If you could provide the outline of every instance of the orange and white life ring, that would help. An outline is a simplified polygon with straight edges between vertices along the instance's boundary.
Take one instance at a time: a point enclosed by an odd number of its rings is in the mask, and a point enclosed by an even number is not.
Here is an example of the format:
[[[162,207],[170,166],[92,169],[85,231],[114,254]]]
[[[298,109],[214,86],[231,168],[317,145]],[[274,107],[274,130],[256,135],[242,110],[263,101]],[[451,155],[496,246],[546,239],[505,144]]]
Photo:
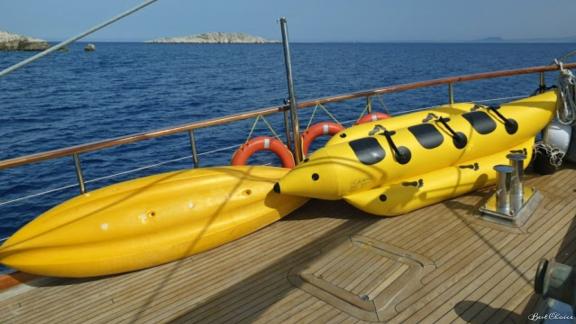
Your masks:
[[[303,154],[305,157],[308,153],[311,143],[318,137],[326,135],[333,135],[345,129],[342,125],[332,122],[320,122],[312,126],[302,134],[302,148]]]
[[[293,156],[289,149],[279,140],[275,138],[266,136],[259,136],[251,139],[242,145],[240,147],[234,154],[232,158],[231,165],[246,165],[249,158],[256,152],[264,150],[271,151],[275,153],[279,157],[284,168],[294,168],[295,164]]]
[[[378,120],[390,118],[391,116],[387,114],[379,112],[373,112],[375,113],[370,113],[365,115],[361,118],[355,123],[357,125],[369,122],[377,121]]]

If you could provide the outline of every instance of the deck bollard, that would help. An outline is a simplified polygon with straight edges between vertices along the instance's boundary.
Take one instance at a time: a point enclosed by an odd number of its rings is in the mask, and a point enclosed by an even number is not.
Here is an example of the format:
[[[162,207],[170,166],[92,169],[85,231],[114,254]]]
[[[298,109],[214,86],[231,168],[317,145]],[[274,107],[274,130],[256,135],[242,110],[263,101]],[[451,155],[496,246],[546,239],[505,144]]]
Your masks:
[[[510,196],[512,175],[514,171],[513,167],[508,165],[497,165],[493,168],[497,173],[496,205],[497,211],[503,214],[509,214],[511,205],[510,202]]]
[[[493,167],[496,172],[496,191],[485,202],[479,209],[480,217],[486,220],[509,226],[520,227],[524,225],[536,209],[542,198],[542,194],[534,188],[529,186],[525,187],[522,181],[523,176],[524,161],[528,155],[519,153],[505,155],[509,159],[510,165],[497,165]]]
[[[523,175],[524,163],[523,163],[526,158],[526,154],[517,153],[507,154],[507,158],[508,158],[513,169],[511,180],[510,198],[511,204],[511,208],[514,214],[522,208],[524,204],[524,190],[522,181]]]

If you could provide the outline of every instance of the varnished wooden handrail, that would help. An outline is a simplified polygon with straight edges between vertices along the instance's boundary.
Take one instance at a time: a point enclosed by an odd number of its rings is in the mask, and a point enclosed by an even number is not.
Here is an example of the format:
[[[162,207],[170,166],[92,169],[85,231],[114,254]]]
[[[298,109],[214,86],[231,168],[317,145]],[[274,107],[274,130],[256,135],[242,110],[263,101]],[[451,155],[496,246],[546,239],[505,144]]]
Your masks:
[[[238,114],[197,122],[141,133],[75,146],[0,161],[0,169],[5,169],[41,161],[68,156],[141,141],[175,134],[196,129],[225,124],[236,121],[253,118],[259,115],[268,115],[287,110],[287,105],[279,105]],[[364,91],[321,98],[312,100],[303,101],[298,104],[298,109],[312,107],[317,105],[344,101],[363,97],[367,97],[428,87],[478,80],[554,71],[560,69],[555,64],[546,66],[539,66],[520,69],[482,73],[451,77],[391,86]],[[572,69],[576,68],[576,63],[564,64],[564,68]]]
[[[196,129],[219,125],[246,119],[254,118],[260,115],[268,115],[285,110],[284,106],[276,106],[243,113],[197,122],[141,133],[85,144],[33,154],[11,159],[0,161],[0,169],[10,168],[41,161],[69,156],[82,153],[90,152],[112,147],[141,141],[175,134]]]
[[[469,81],[471,81],[528,74],[540,73],[554,71],[560,69],[555,65],[550,65],[546,66],[539,66],[520,69],[507,70],[450,77],[443,78],[398,85],[391,86],[364,91],[327,97],[307,101],[299,103],[299,108],[310,107],[319,104],[324,104],[343,101],[357,98],[373,96],[410,90],[427,87],[451,84]],[[576,63],[564,64],[564,68],[571,69],[576,68]]]

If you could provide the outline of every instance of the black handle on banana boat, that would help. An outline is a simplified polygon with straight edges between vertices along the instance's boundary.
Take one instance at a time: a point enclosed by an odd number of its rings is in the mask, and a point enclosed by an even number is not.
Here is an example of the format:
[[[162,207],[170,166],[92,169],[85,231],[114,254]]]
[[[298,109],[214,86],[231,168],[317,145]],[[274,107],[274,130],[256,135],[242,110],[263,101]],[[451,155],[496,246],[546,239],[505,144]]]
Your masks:
[[[513,119],[505,117],[499,110],[501,106],[488,106],[487,109],[493,112],[504,124],[507,133],[510,134],[514,134],[517,132],[518,128],[518,123]]]
[[[381,134],[385,136],[385,137],[394,154],[394,157],[396,161],[400,164],[404,164],[408,163],[411,159],[411,153],[409,149],[403,146],[397,147],[392,138],[392,136],[396,134],[396,132],[394,131],[383,130],[385,131]]]
[[[449,120],[451,119],[447,117],[437,117],[436,121],[441,123],[451,135],[453,139],[453,142],[456,148],[460,149],[464,148],[467,144],[467,139],[466,135],[461,132],[457,132],[451,128],[448,124]]]

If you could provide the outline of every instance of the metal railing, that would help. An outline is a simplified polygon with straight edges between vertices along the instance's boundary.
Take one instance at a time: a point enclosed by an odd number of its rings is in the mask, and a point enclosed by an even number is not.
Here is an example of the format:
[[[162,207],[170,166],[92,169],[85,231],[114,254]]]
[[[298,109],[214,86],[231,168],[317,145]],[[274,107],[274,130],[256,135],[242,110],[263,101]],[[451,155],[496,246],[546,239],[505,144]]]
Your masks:
[[[287,112],[290,108],[288,104],[283,104],[232,115],[155,130],[96,142],[43,152],[0,161],[0,170],[24,165],[42,161],[71,156],[79,158],[80,154],[161,137],[188,132],[194,161],[198,162],[198,156],[194,131],[199,129],[222,125],[238,121],[254,118],[258,116],[266,116],[281,112]],[[548,66],[539,66],[513,70],[507,70],[451,77],[384,87],[363,91],[298,102],[297,108],[301,109],[365,97],[368,101],[371,97],[421,88],[448,85],[449,91],[448,103],[454,100],[454,84],[463,82],[536,73],[541,73],[540,86],[543,86],[543,73],[560,69],[555,65]],[[565,64],[565,68],[576,69],[576,63]],[[284,126],[289,133],[290,127],[284,118]],[[80,163],[75,163],[76,167],[80,169]]]
[[[283,111],[286,118],[289,106],[281,105],[257,110],[239,114],[226,116],[221,118],[207,120],[139,134],[134,134],[118,138],[82,145],[20,157],[15,159],[0,161],[0,170],[24,165],[36,162],[68,156],[72,156],[74,160],[79,184],[71,184],[20,197],[10,200],[0,202],[0,206],[8,205],[13,203],[80,186],[81,192],[85,192],[86,184],[93,183],[162,166],[171,163],[188,159],[192,159],[195,167],[199,167],[199,161],[200,157],[224,151],[229,151],[239,147],[238,144],[198,153],[194,130],[222,125],[263,115],[270,115]],[[95,151],[101,149],[179,133],[188,132],[192,154],[185,156],[140,167],[84,181],[79,158],[80,153]],[[312,107],[312,103],[318,104],[343,101],[358,98],[357,94],[366,92],[338,96],[342,100],[334,100],[335,97],[329,97],[302,102],[298,107],[300,109]],[[523,95],[518,95],[489,99],[471,100],[476,103],[499,102],[527,97]],[[399,88],[401,92],[412,84],[407,84],[398,86],[371,90],[368,92],[373,93],[381,90]],[[368,95],[366,98],[367,112],[371,114],[371,100],[374,95]],[[431,106],[403,111],[400,114],[405,114],[432,108]],[[449,83],[449,103],[454,98],[453,87],[452,83]],[[545,87],[544,80],[544,72],[540,72],[540,88]],[[344,120],[342,125],[352,125],[358,119]],[[290,132],[288,119],[284,118],[285,131]],[[9,238],[0,238],[0,244]],[[438,80],[430,80],[435,85]],[[569,67],[576,68],[576,64]],[[423,84],[428,82],[420,82]],[[443,80],[453,79],[448,78]]]

